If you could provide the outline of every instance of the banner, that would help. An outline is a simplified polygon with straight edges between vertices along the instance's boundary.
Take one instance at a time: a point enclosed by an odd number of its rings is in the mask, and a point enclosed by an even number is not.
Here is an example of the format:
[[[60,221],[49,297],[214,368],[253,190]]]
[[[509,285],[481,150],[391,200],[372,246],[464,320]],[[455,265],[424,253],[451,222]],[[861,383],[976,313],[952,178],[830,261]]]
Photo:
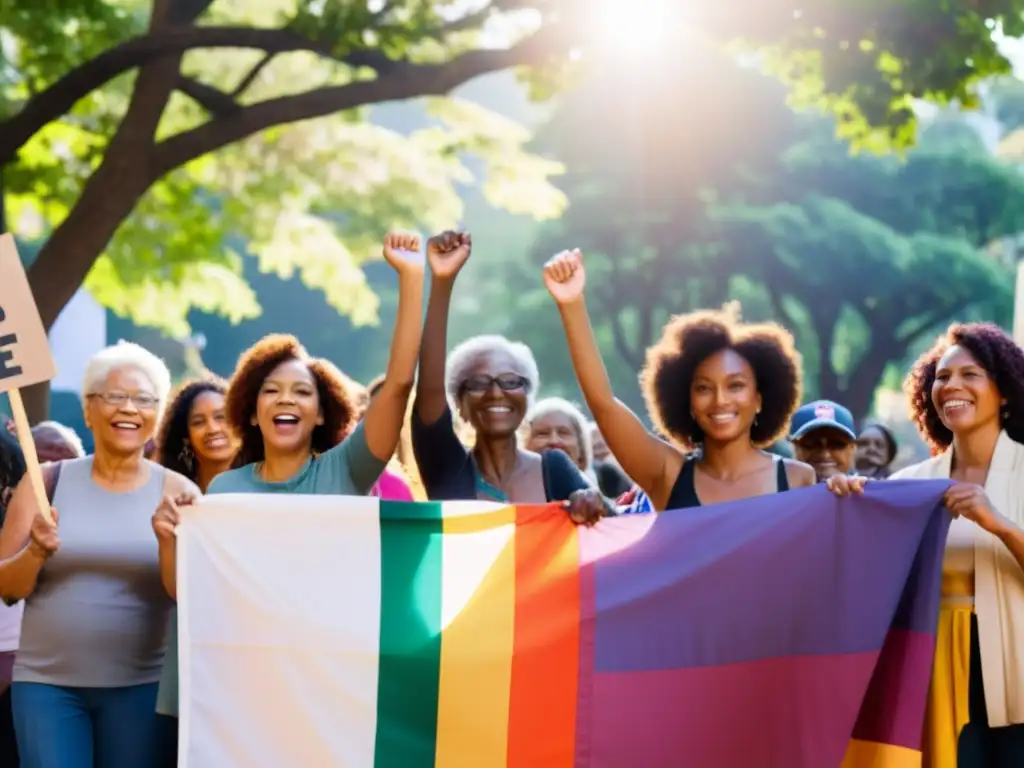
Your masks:
[[[187,512],[178,533],[179,633],[181,672],[180,765],[186,768],[325,766],[333,768],[729,768],[900,768],[920,764],[920,740],[938,607],[942,553],[950,515],[939,508],[946,481],[889,481],[870,484],[865,496],[840,500],[818,487],[710,507],[605,520],[593,529],[576,528],[556,506],[514,507],[481,502],[400,503],[360,497],[212,495]]]

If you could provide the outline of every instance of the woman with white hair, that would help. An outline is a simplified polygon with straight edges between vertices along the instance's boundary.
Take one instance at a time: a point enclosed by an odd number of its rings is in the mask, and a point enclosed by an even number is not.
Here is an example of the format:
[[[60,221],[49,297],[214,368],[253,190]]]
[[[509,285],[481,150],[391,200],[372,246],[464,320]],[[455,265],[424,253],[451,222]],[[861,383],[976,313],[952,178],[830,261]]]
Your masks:
[[[550,397],[538,401],[528,413],[525,447],[529,450],[541,454],[548,450],[559,450],[566,454],[596,487],[596,477],[591,466],[593,461],[591,439],[588,421],[578,407],[566,399],[558,397]]]
[[[22,768],[118,768],[159,766],[166,747],[154,706],[163,663],[171,602],[164,589],[150,517],[163,496],[198,492],[190,481],[143,458],[145,446],[154,433],[171,384],[169,372],[161,360],[140,346],[122,341],[97,353],[86,366],[84,416],[95,442],[94,455],[44,465],[54,524],[40,511],[27,478],[16,487],[0,535],[0,594],[8,603],[25,600],[21,639],[13,671],[13,711]]]
[[[614,508],[595,490],[573,462],[561,451],[548,451],[541,455],[518,447],[517,434],[539,388],[539,375],[534,357],[526,346],[495,335],[475,337],[456,347],[445,362],[447,326],[453,280],[470,255],[471,242],[468,234],[447,232],[430,239],[427,249],[432,281],[420,355],[420,368],[412,425],[413,449],[425,489],[431,500],[483,499],[505,503],[539,503],[563,501],[574,520],[595,520],[597,513],[614,514]],[[474,445],[468,451],[456,434],[450,402],[474,432]]]

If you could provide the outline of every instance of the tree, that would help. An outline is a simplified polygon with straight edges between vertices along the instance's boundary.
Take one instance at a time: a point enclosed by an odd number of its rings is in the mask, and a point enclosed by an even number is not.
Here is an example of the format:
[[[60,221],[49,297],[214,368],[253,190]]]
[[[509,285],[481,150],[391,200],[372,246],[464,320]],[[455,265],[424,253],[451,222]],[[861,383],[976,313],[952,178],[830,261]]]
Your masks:
[[[538,244],[529,266],[521,270],[517,305],[524,308],[537,352],[559,376],[571,377],[559,336],[556,313],[535,311],[543,296],[537,277],[540,264],[554,251],[579,245],[586,252],[591,313],[607,354],[617,390],[637,405],[636,372],[668,315],[739,299],[750,319],[775,317],[793,330],[804,355],[808,397],[816,395],[841,401],[862,417],[870,411],[875,390],[889,364],[903,362],[910,351],[940,325],[973,309],[1007,323],[1012,305],[1012,282],[1005,264],[987,254],[983,247],[1003,236],[1024,230],[1024,180],[1016,169],[997,161],[983,147],[949,131],[925,132],[925,142],[904,159],[852,153],[827,120],[786,111],[780,98],[752,100],[758,76],[740,70],[730,82],[716,82],[718,101],[682,101],[702,107],[673,115],[662,99],[639,100],[631,112],[637,125],[658,127],[638,136],[624,156],[634,163],[637,151],[648,157],[631,198],[616,191],[622,180],[601,135],[565,148],[567,213]],[[554,145],[600,114],[599,89],[584,88],[566,99],[547,130]],[[664,87],[686,89],[679,81]]]
[[[361,122],[366,107],[391,101],[442,96],[475,76],[512,67],[537,64],[543,74],[561,74],[571,48],[589,49],[584,36],[593,4],[579,0],[491,0],[464,7],[421,0],[265,0],[237,3],[190,0],[71,0],[58,4],[4,3],[0,8],[0,29],[13,56],[0,71],[0,165],[11,220],[19,229],[46,239],[28,275],[47,327],[83,282],[102,301],[145,322],[181,327],[191,306],[222,312],[237,321],[260,310],[241,276],[240,254],[224,245],[229,234],[241,237],[265,267],[286,274],[295,269],[327,292],[337,308],[367,322],[375,305],[360,272],[382,222],[435,225],[458,217],[452,183],[468,178],[456,157],[464,150],[479,150],[504,161],[491,167],[511,175],[519,164],[508,162],[521,143],[513,126],[492,124],[481,140],[482,114],[438,104],[453,133],[433,130],[405,139]],[[895,3],[872,7],[850,0],[822,9],[793,11],[788,3],[733,0],[701,9],[691,20],[695,33],[721,46],[739,42],[793,87],[794,98],[841,114],[841,131],[877,146],[879,139],[907,143],[913,135],[912,96],[969,103],[976,78],[1010,71],[989,33],[993,20],[1015,35],[1021,26],[1018,2],[1005,0],[951,12],[943,4]],[[556,169],[530,161],[542,179]],[[557,199],[547,192],[547,215],[557,210]],[[337,118],[311,127],[302,122],[333,115]],[[557,78],[533,80],[548,91]],[[488,34],[506,44],[485,44]]]

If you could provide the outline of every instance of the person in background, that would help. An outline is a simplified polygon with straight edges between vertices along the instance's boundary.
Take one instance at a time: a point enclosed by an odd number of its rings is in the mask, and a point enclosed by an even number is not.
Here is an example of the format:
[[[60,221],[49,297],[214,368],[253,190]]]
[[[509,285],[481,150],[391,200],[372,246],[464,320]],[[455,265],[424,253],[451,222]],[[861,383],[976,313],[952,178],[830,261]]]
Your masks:
[[[403,455],[403,450],[407,431],[405,422],[403,421],[402,433],[396,453],[371,490],[369,495],[383,499],[395,501],[415,501],[415,496],[405,475],[406,464]],[[361,409],[363,414],[383,386],[385,379],[385,375],[380,375],[366,386],[366,395]]]
[[[49,420],[43,421],[32,427],[31,431],[36,448],[37,459],[42,463],[53,462],[84,457],[86,452],[81,439],[74,430],[58,422]],[[17,429],[13,420],[9,420],[7,424],[7,430],[10,435],[17,438]]]
[[[179,473],[193,482],[201,493],[205,493],[213,479],[231,467],[236,448],[226,417],[225,398],[227,384],[222,380],[212,377],[183,383],[171,399],[156,435],[154,460],[166,469]],[[157,699],[157,712],[173,737],[163,761],[164,768],[174,768],[178,765],[177,754],[178,677],[177,615],[173,609],[168,633],[167,648]]]
[[[19,602],[13,605],[0,603],[0,766],[15,768],[19,765],[18,752],[13,722],[10,687],[14,661],[20,637],[23,604]],[[21,447],[12,434],[0,432],[0,522],[6,514],[6,509],[15,490],[25,473],[26,467]]]
[[[428,241],[428,255],[432,276],[412,424],[413,448],[424,486],[431,500],[459,500],[482,499],[504,503],[540,504],[555,501],[564,502],[574,522],[593,522],[602,514],[615,514],[615,508],[597,492],[572,460],[562,451],[548,451],[541,455],[518,447],[518,432],[539,388],[539,375],[533,355],[525,345],[497,336],[477,336],[458,345],[446,359],[448,311],[455,278],[471,253],[470,235],[446,231]],[[462,419],[472,429],[473,445],[468,449],[456,434],[450,402],[456,406]]]
[[[860,475],[873,479],[885,479],[889,476],[892,464],[898,453],[898,444],[892,432],[880,423],[870,423],[865,425],[858,436],[854,460],[856,469]]]
[[[161,360],[135,344],[121,342],[97,352],[87,363],[83,385],[85,422],[95,440],[95,455],[44,466],[48,485],[54,488],[52,522],[40,510],[28,478],[23,478],[12,496],[0,535],[0,598],[25,601],[21,638],[13,670],[13,711],[22,768],[117,768],[158,765],[168,746],[155,712],[157,685],[162,670],[171,604],[163,590],[157,548],[147,520],[163,494],[198,493],[191,481],[143,458],[144,447],[154,432],[170,387],[170,374]]]
[[[674,317],[665,328],[661,340],[649,350],[641,381],[653,424],[670,442],[650,432],[629,408],[614,396],[588,317],[584,299],[585,273],[582,254],[577,250],[557,254],[544,267],[544,282],[560,311],[576,374],[588,405],[619,464],[647,496],[655,512],[749,498],[814,483],[814,471],[808,465],[769,455],[762,449],[782,435],[797,405],[801,389],[800,361],[791,335],[777,324],[750,325],[741,322],[734,312],[704,312]]]
[[[592,460],[595,462],[600,462],[615,461],[600,430],[596,423],[591,422],[589,427],[592,450]]]
[[[1018,768],[1024,765],[1024,667],[1019,656],[1024,645],[1024,351],[1003,331],[992,324],[953,324],[915,364],[905,382],[913,421],[932,450],[933,458],[894,473],[890,479],[942,479],[954,481],[945,495],[945,505],[954,517],[947,537],[942,572],[942,593],[924,735],[923,764],[926,768]],[[838,494],[863,492],[864,478],[832,478]]]
[[[586,418],[576,405],[562,398],[552,397],[539,400],[533,407],[525,419],[526,433],[525,446],[527,450],[540,454],[547,450],[560,450],[568,456],[596,487],[597,480],[592,467],[592,452],[590,440],[590,432]]]
[[[796,459],[813,467],[819,483],[827,482],[834,474],[849,474],[854,471],[854,456],[856,445],[856,436],[852,414],[843,406],[828,400],[818,400],[802,406],[795,412],[791,420],[789,437],[795,452]]]

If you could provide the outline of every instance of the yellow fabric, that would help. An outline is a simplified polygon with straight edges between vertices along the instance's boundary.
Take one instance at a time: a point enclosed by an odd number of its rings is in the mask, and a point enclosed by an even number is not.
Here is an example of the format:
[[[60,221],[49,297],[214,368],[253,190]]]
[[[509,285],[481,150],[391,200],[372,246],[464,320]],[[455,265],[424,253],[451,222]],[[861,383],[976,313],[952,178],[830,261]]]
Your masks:
[[[1018,650],[1024,646],[1024,572],[1001,540],[974,526],[974,608],[978,621],[980,655],[989,727],[1024,724],[1024,658]],[[1003,431],[998,439],[985,484],[985,491],[994,507],[1017,526],[1024,527],[1024,446],[1013,441]],[[893,475],[891,479],[932,479],[949,478],[952,461],[952,448],[937,457],[904,469]]]
[[[943,604],[940,608],[934,659],[923,740],[923,768],[957,768],[957,743],[960,732],[968,721],[971,624],[972,609],[969,605]]]

